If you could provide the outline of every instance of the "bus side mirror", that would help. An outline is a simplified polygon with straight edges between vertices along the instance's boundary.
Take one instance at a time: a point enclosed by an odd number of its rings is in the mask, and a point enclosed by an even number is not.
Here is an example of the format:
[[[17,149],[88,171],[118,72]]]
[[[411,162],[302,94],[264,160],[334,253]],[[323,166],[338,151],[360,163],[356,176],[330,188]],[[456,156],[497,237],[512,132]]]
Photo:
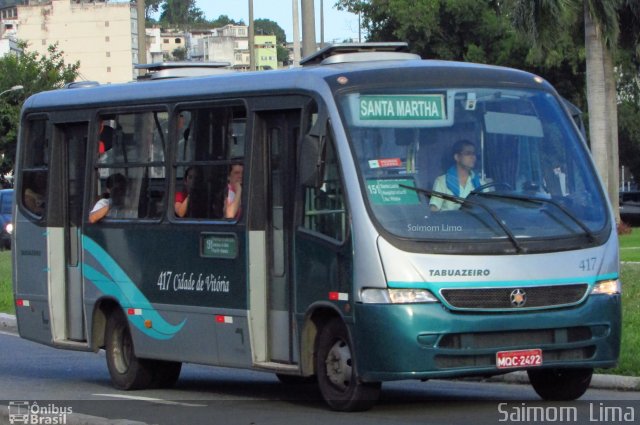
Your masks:
[[[321,136],[308,134],[304,138],[301,149],[299,164],[300,182],[305,187],[310,187],[319,188],[323,185],[325,152],[325,137]]]

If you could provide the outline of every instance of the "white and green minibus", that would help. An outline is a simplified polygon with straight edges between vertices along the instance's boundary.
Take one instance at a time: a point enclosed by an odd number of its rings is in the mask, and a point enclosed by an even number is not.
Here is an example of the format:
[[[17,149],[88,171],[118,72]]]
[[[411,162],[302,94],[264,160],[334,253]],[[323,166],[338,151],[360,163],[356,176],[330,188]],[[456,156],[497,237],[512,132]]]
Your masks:
[[[97,352],[103,348],[114,387],[127,390],[172,386],[185,362],[274,372],[284,384],[316,380],[327,404],[336,411],[364,410],[376,403],[383,381],[495,375],[524,370],[542,399],[576,399],[587,390],[594,369],[615,367],[619,354],[621,314],[618,244],[613,214],[583,138],[559,94],[541,77],[522,71],[494,66],[419,59],[400,44],[333,45],[304,60],[302,67],[286,70],[142,81],[123,84],[74,86],[31,96],[23,106],[17,155],[13,269],[18,327],[21,337],[59,348]],[[109,211],[95,223],[88,218],[99,200]],[[235,200],[239,208],[230,217],[226,207]],[[177,209],[187,199],[186,211]]]

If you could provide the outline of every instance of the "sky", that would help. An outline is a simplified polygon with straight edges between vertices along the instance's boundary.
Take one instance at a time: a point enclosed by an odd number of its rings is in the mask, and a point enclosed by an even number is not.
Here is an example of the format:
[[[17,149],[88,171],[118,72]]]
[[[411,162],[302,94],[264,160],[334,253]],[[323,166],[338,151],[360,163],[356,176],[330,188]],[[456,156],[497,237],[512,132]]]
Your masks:
[[[358,41],[358,19],[357,15],[335,9],[336,0],[323,0],[324,6],[324,41],[328,43],[333,41],[338,42],[351,38]],[[285,32],[287,41],[293,41],[293,0],[253,0],[253,9],[254,19],[268,19],[277,23]],[[236,21],[242,20],[248,24],[248,0],[196,0],[196,6],[203,11],[208,20],[216,19],[221,15],[225,15]],[[316,38],[319,43],[321,37],[320,24],[320,0],[315,0],[316,30]],[[300,0],[298,0],[298,12],[301,13]],[[303,32],[300,28],[300,38]]]

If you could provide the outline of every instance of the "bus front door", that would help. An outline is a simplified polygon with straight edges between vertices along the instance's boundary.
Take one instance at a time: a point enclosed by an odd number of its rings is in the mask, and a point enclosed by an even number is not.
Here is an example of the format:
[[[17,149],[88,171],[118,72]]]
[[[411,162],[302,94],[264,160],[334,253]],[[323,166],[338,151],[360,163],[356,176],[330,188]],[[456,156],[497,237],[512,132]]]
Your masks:
[[[292,267],[291,256],[292,248],[293,214],[295,171],[295,142],[299,133],[300,111],[296,110],[260,113],[259,116],[261,136],[264,141],[266,169],[265,189],[266,201],[266,244],[267,292],[267,354],[269,362],[289,364],[296,362],[293,347],[292,293],[291,289]]]

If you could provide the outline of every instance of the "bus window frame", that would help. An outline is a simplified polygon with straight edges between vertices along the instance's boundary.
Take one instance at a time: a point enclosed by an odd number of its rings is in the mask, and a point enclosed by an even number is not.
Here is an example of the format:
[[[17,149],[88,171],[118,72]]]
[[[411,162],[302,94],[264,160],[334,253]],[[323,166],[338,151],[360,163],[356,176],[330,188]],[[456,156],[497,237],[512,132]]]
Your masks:
[[[90,156],[87,161],[89,186],[88,195],[89,200],[84,220],[84,224],[89,224],[88,215],[101,193],[94,193],[97,189],[98,180],[100,179],[98,169],[114,169],[156,167],[163,167],[165,174],[163,186],[166,199],[168,195],[169,185],[168,153],[171,143],[171,108],[169,103],[154,103],[152,104],[142,104],[130,106],[101,108],[95,110],[92,117],[89,141],[91,145],[87,152]],[[137,114],[140,113],[166,113],[168,118],[167,125],[168,136],[165,141],[164,162],[123,162],[104,164],[98,164],[99,153],[100,121],[104,116],[115,115]],[[169,206],[168,201],[162,200],[165,210],[157,218],[147,218],[105,217],[100,223],[157,223],[164,221],[166,214],[166,210]],[[158,128],[154,125],[154,131]]]
[[[15,189],[16,203],[22,214],[29,218],[31,221],[42,224],[47,222],[47,210],[50,186],[49,179],[53,131],[52,117],[50,113],[42,112],[37,112],[25,115],[21,123],[21,128],[25,130],[19,137],[19,144],[21,148],[17,154],[20,167],[20,173],[24,174],[25,172],[34,171],[46,171],[47,177],[47,181],[44,193],[44,199],[45,207],[42,215],[36,214],[24,205],[23,187],[25,183],[22,177],[19,178],[19,185]],[[48,161],[45,167],[26,167],[25,161],[30,147],[28,142],[33,121],[45,121],[45,134],[48,140],[46,150]]]
[[[171,105],[169,119],[169,137],[168,152],[165,158],[165,164],[170,170],[168,174],[169,178],[168,185],[169,185],[166,216],[170,224],[189,225],[205,223],[226,226],[243,225],[247,224],[248,203],[247,190],[242,191],[241,205],[245,206],[239,218],[228,219],[222,218],[207,218],[179,217],[175,214],[174,205],[175,195],[178,191],[179,186],[176,180],[184,178],[176,171],[181,167],[197,166],[220,167],[229,167],[239,164],[244,168],[242,186],[248,188],[250,159],[251,152],[246,149],[253,142],[254,136],[251,130],[254,121],[251,117],[254,111],[251,107],[250,97],[235,97],[190,101],[181,101]],[[244,136],[243,159],[200,160],[179,160],[177,151],[180,135],[177,126],[178,119],[181,113],[185,111],[192,112],[197,109],[230,108],[244,108],[245,131]]]

